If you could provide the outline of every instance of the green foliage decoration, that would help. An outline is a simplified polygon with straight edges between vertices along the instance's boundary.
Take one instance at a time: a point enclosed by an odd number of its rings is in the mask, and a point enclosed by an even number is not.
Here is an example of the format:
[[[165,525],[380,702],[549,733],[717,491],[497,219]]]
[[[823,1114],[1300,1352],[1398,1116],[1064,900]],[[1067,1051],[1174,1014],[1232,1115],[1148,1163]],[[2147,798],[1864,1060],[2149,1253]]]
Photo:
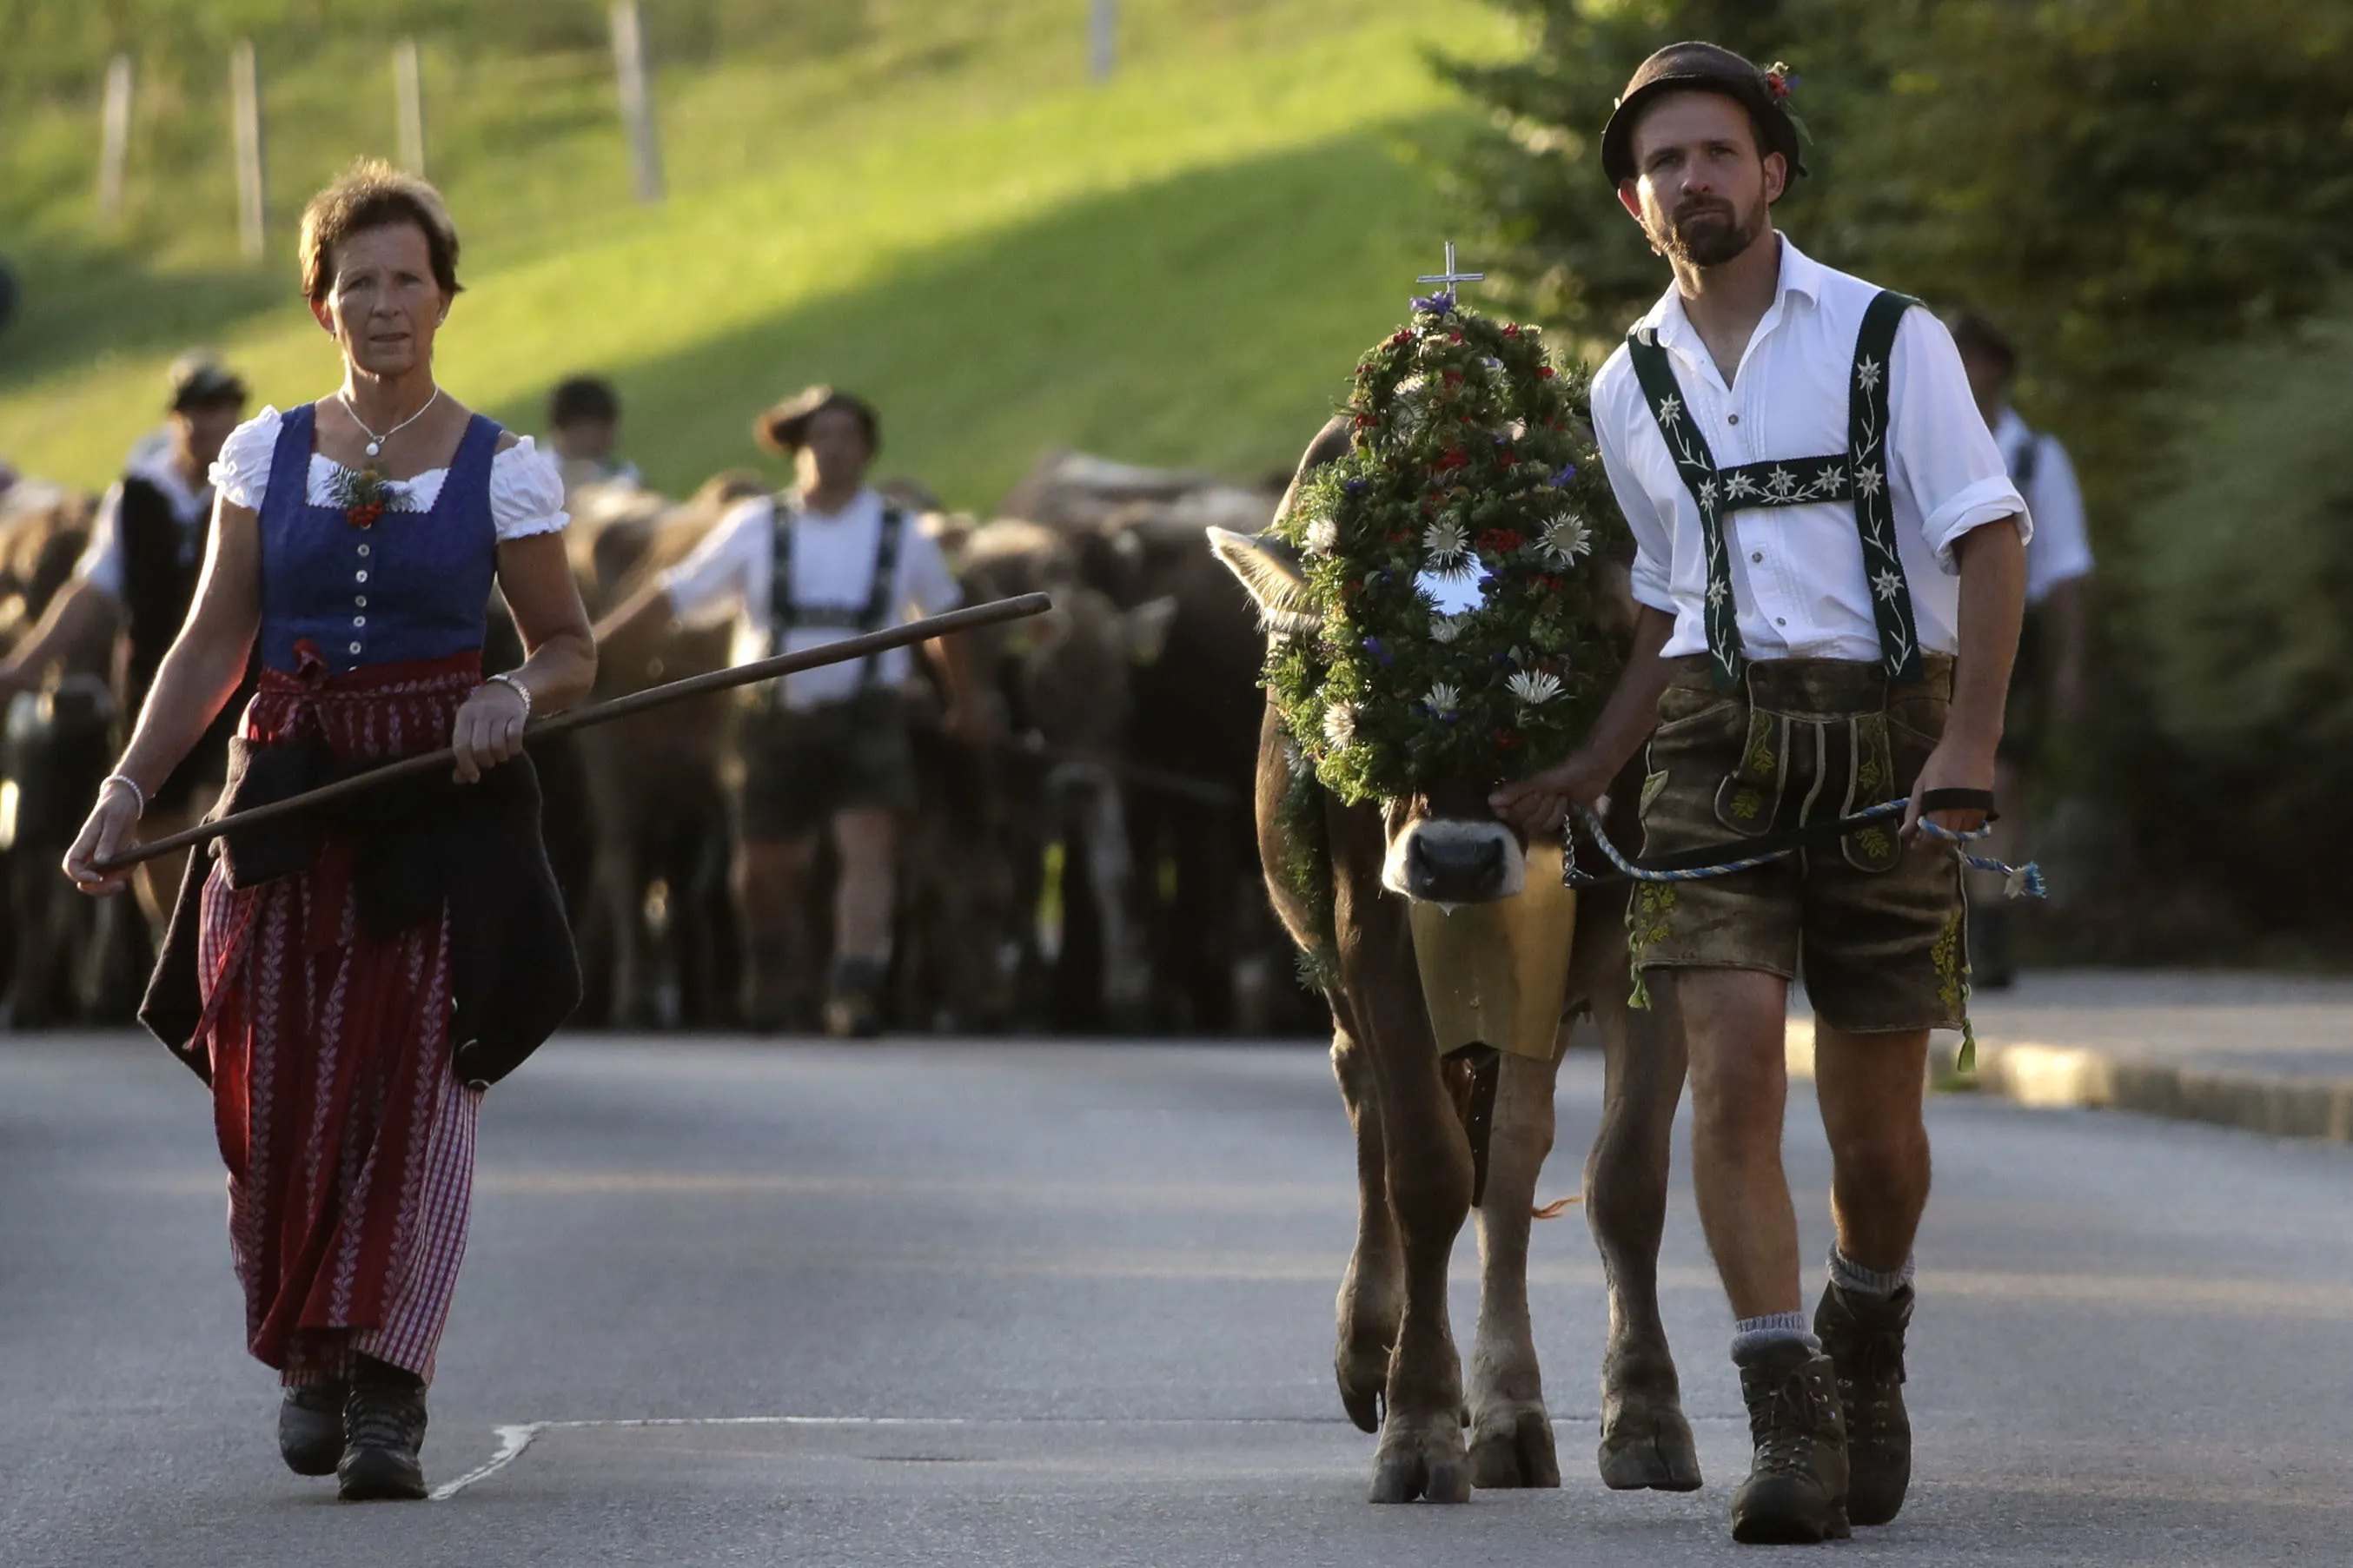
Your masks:
[[[1288,732],[1318,781],[1348,804],[1408,795],[1446,780],[1514,779],[1558,761],[1584,736],[1616,678],[1623,654],[1600,627],[1601,561],[1622,557],[1625,531],[1585,421],[1586,377],[1554,363],[1537,329],[1489,320],[1441,293],[1417,300],[1412,322],[1364,355],[1356,370],[1348,452],[1314,473],[1276,529],[1303,562],[1308,608],[1321,618],[1319,633],[1271,637],[1265,678]]]

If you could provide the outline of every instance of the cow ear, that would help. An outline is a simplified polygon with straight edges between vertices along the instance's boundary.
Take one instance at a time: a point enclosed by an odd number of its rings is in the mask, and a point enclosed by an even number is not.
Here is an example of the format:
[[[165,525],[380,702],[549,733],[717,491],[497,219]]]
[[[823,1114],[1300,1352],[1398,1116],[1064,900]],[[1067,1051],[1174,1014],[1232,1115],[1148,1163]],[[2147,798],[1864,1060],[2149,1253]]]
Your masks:
[[[1293,636],[1314,635],[1322,627],[1322,616],[1312,605],[1304,575],[1286,547],[1266,536],[1250,536],[1211,526],[1207,531],[1212,553],[1235,574],[1260,610],[1262,624],[1268,631]]]
[[[1178,609],[1178,602],[1174,595],[1162,595],[1138,605],[1120,614],[1121,629],[1131,662],[1142,667],[1156,663],[1166,647],[1171,627]]]

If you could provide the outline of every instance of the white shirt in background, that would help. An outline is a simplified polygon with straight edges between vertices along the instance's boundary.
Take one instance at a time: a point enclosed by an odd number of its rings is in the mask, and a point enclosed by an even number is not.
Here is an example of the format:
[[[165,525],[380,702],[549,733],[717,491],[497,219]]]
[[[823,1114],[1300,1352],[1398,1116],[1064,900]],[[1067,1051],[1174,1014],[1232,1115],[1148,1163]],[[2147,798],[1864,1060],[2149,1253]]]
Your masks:
[[[209,481],[193,489],[179,473],[170,444],[159,449],[144,441],[133,452],[123,477],[141,479],[153,485],[166,499],[177,527],[182,566],[193,565],[203,553],[215,490]],[[73,578],[97,587],[120,603],[126,593],[121,521],[123,483],[120,479],[103,494],[85,549],[73,566]]]
[[[1767,460],[1821,458],[1848,451],[1850,396],[1860,323],[1879,289],[1810,259],[1782,236],[1779,287],[1728,387],[1672,287],[1638,325],[1655,328],[1672,364],[1688,411],[1720,470]],[[1906,310],[1891,352],[1888,462],[1898,545],[1925,652],[1957,651],[1958,571],[1952,546],[1969,531],[2015,514],[2031,540],[2028,510],[1975,404],[1953,339],[1928,310]],[[1811,658],[1877,662],[1882,653],[1853,505],[1847,500],[1738,511],[1726,517],[1725,532],[1738,628],[1751,659]],[[1638,602],[1677,617],[1665,656],[1705,653],[1706,563],[1698,508],[1675,467],[1621,343],[1594,380],[1592,418],[1606,471],[1638,545],[1631,588]]]
[[[697,549],[659,578],[676,616],[690,626],[705,627],[733,620],[733,661],[739,664],[785,652],[807,651],[856,635],[839,626],[795,626],[784,648],[773,648],[771,593],[775,565],[776,500],[760,496],[733,507]],[[879,492],[866,487],[839,513],[829,514],[793,506],[792,595],[797,607],[863,613],[871,598],[886,505]],[[934,541],[923,534],[911,515],[903,524],[884,627],[955,609],[964,597]],[[860,665],[853,660],[787,677],[786,700],[796,710],[853,698],[861,687]],[[880,655],[876,675],[882,687],[903,687],[912,673],[912,651],[902,647]]]
[[[2094,564],[2081,493],[2072,463],[2057,437],[2034,433],[2014,410],[2005,405],[1992,433],[2014,480],[2025,464],[2030,447],[2033,453],[2032,474],[2020,485],[2035,522],[2027,553],[2027,603],[2040,605],[2059,584],[2090,575]]]

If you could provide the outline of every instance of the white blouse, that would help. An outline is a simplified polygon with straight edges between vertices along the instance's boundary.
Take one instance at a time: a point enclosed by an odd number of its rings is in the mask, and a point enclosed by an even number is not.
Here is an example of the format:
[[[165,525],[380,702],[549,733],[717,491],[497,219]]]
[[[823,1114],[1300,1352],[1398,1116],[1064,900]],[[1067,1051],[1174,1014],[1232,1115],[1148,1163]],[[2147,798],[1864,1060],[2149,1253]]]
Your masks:
[[[568,524],[563,481],[554,459],[537,450],[531,437],[523,436],[515,446],[494,454],[490,474],[490,500],[497,538],[502,542],[562,529]],[[266,406],[259,415],[237,426],[227,438],[210,472],[212,485],[227,501],[259,511],[264,500],[282,416],[274,406]],[[434,506],[449,470],[445,467],[387,483],[402,502],[396,510],[425,510]],[[336,475],[348,470],[328,457],[311,455],[305,490],[311,505],[333,506]]]

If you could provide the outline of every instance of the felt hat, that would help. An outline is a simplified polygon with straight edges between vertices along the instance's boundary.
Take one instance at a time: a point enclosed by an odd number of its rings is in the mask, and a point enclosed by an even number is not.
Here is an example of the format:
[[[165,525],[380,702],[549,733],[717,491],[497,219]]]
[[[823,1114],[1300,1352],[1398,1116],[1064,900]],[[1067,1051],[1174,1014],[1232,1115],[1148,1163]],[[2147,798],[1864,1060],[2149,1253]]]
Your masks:
[[[809,424],[818,415],[828,410],[846,410],[860,424],[871,454],[880,449],[879,416],[871,405],[857,395],[820,384],[773,405],[754,421],[754,433],[760,443],[779,453],[797,453],[805,443]]]
[[[1788,163],[1791,180],[1805,172],[1799,154],[1798,128],[1784,106],[1792,80],[1778,67],[1768,73],[1733,51],[1704,41],[1684,41],[1660,49],[1639,66],[1620,99],[1603,132],[1601,149],[1604,169],[1613,184],[1636,177],[1631,138],[1641,110],[1656,99],[1676,91],[1710,91],[1730,98],[1748,110],[1762,133],[1766,151],[1780,153]]]
[[[248,401],[248,394],[244,381],[210,353],[200,351],[184,354],[174,362],[168,373],[170,395],[168,412],[183,413],[197,408]]]

